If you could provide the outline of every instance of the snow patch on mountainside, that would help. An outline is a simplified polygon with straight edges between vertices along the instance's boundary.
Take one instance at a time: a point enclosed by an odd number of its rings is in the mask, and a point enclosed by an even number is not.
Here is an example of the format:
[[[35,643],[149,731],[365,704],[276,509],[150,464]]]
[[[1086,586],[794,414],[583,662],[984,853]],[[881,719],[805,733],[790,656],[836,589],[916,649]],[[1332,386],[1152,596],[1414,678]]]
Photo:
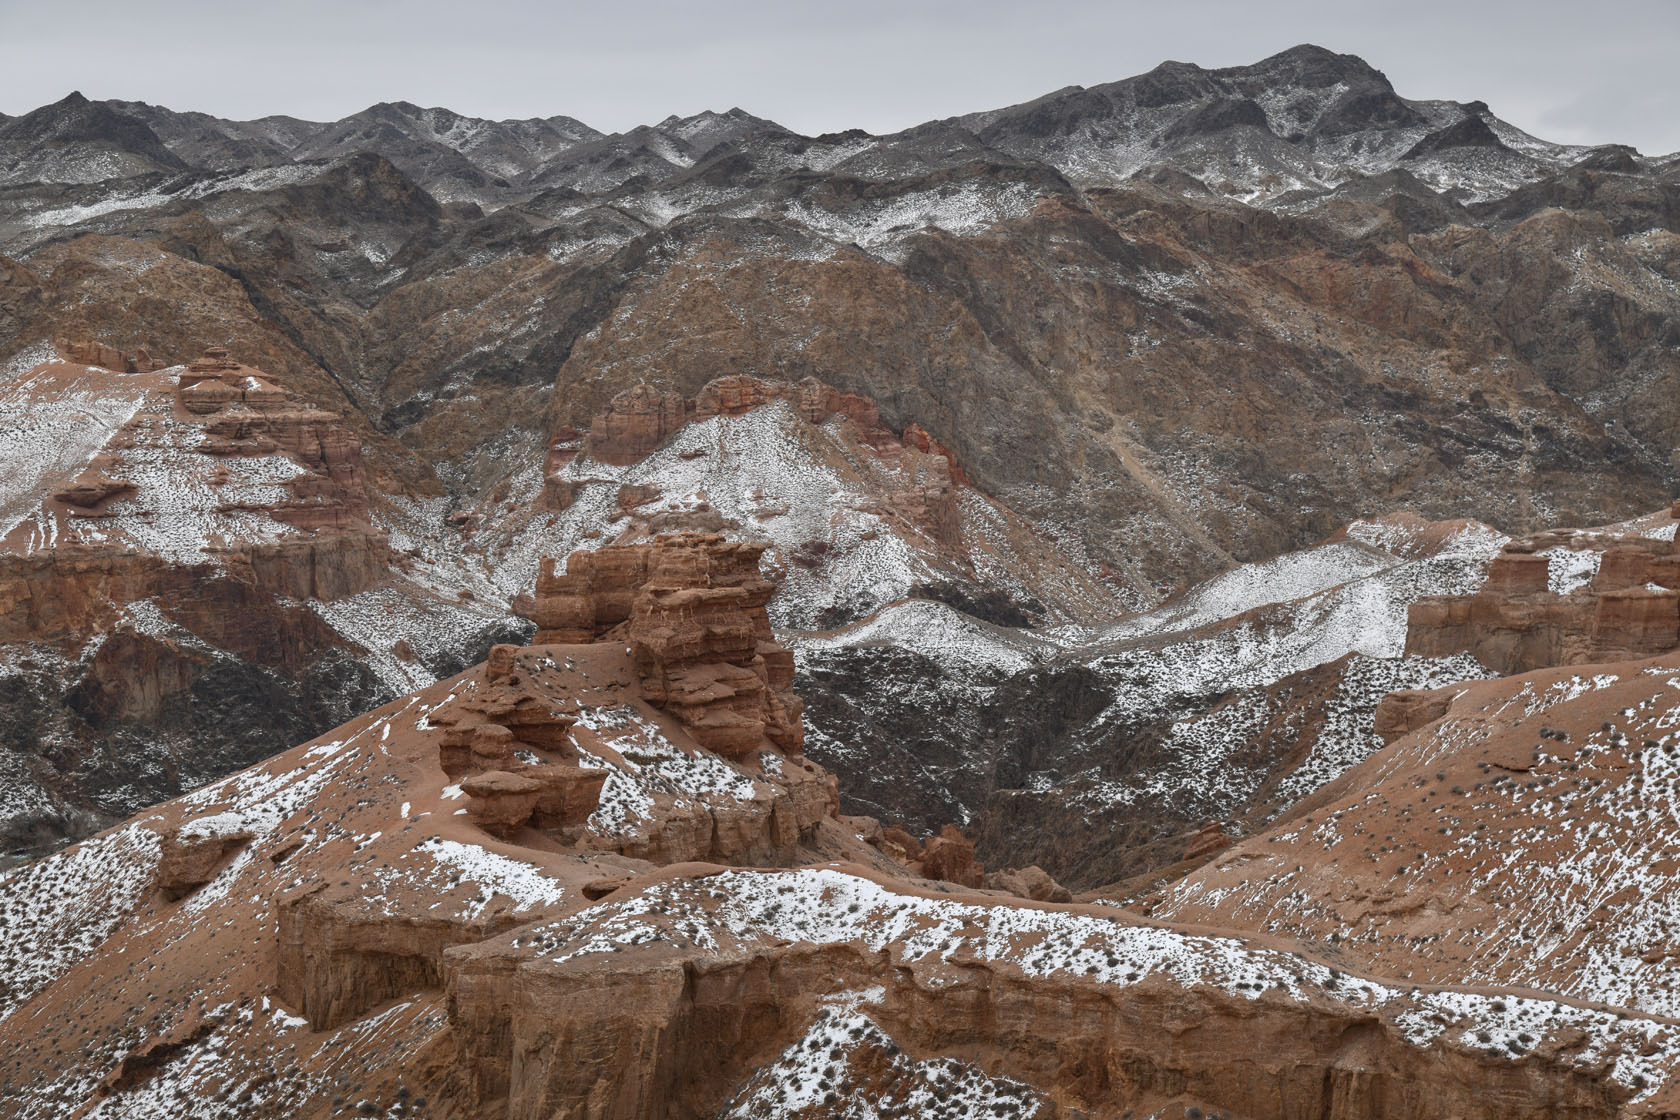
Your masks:
[[[146,397],[145,387],[137,384],[130,392],[114,391],[85,368],[53,358],[31,377],[26,373],[33,365],[16,370],[22,363],[41,356],[44,347],[33,347],[8,362],[4,381],[0,381],[0,540],[7,536],[18,524],[39,511],[49,479],[68,478],[77,473],[138,410]],[[46,529],[36,542],[42,546],[52,543]]]
[[[1417,987],[1401,988],[1340,972],[1296,953],[1254,947],[1232,938],[1124,923],[1092,914],[975,903],[902,894],[861,877],[826,868],[770,872],[730,871],[706,879],[666,881],[622,902],[605,904],[522,932],[517,941],[557,963],[678,936],[700,948],[716,948],[727,938],[830,944],[856,943],[905,965],[981,961],[1038,979],[1124,989],[1158,974],[1187,989],[1206,985],[1241,999],[1329,1000],[1388,1018],[1412,1046],[1429,1046],[1445,1035],[1509,1061],[1518,1061],[1555,1038],[1573,1037],[1581,1047],[1568,1054],[1584,1071],[1607,1065],[1616,1082],[1652,1092],[1665,1076],[1662,1055],[1678,1042],[1675,1028],[1668,1023],[1541,998],[1502,997]]]
[[[149,888],[160,850],[159,837],[139,823],[99,837],[0,876],[0,961],[5,982],[0,985],[0,1021],[10,1016],[34,994],[58,978],[93,951],[119,926]]]

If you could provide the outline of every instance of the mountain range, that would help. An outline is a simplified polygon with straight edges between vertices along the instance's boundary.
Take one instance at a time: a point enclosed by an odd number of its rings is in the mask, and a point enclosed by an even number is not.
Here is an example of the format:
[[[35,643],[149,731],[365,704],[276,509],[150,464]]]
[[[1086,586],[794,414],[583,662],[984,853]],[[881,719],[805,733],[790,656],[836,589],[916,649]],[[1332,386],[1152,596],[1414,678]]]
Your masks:
[[[1680,594],[1672,553],[1680,472],[1680,157],[1543,142],[1474,103],[1408,100],[1362,59],[1307,46],[1229,70],[1169,62],[1142,76],[883,134],[801,135],[736,108],[605,134],[569,117],[494,122],[393,102],[336,121],[238,120],[75,95],[0,123],[0,845],[1,1116],[1417,1116],[1671,1116],[1675,1109],[1666,805]]]

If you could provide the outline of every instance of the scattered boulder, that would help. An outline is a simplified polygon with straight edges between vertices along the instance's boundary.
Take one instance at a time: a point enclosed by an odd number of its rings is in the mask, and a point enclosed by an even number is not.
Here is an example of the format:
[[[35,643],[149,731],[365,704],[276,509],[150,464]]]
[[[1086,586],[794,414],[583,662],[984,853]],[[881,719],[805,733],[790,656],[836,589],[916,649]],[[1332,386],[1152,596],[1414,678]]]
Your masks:
[[[505,838],[515,835],[529,823],[545,790],[543,783],[529,776],[495,769],[462,779],[460,787],[469,797],[469,816],[473,823],[492,835]]]
[[[238,814],[225,813],[188,821],[162,839],[160,860],[154,878],[154,884],[170,899],[182,898],[214,878],[228,856],[251,840],[253,833]]]
[[[1004,891],[1019,897],[1039,902],[1068,903],[1072,901],[1072,894],[1036,864],[1023,868],[986,873],[983,880],[985,888]]]
[[[984,867],[974,859],[974,845],[953,825],[948,824],[924,846],[917,872],[926,878],[938,879],[973,888],[983,886]]]

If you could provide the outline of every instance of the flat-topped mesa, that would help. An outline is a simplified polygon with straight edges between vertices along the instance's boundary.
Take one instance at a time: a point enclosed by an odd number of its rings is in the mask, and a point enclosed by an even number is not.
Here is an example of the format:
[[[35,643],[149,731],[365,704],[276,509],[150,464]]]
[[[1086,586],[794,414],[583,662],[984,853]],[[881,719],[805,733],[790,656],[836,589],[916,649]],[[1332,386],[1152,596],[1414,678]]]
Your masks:
[[[270,410],[286,407],[291,403],[287,393],[267,373],[232,360],[226,347],[214,346],[206,349],[203,355],[186,366],[177,379],[177,395],[185,410],[202,415],[216,413],[232,405],[241,404],[253,410]]]
[[[1430,656],[1470,653],[1489,668],[1506,675],[1552,666],[1645,658],[1680,647],[1680,560],[1672,541],[1633,534],[1556,530],[1511,542],[1491,563],[1484,585],[1473,595],[1425,597],[1409,608],[1406,653]],[[1559,548],[1600,553],[1596,575],[1585,585],[1565,593],[1551,591],[1551,552]]]
[[[516,608],[538,625],[536,644],[620,641],[632,650],[645,699],[675,715],[700,745],[731,758],[771,745],[790,755],[803,753],[802,703],[792,690],[793,654],[775,641],[765,607],[775,589],[758,571],[765,544],[732,542],[717,534],[688,532],[662,535],[649,542],[572,553],[562,574],[551,558],[543,562],[534,596],[523,599]]]

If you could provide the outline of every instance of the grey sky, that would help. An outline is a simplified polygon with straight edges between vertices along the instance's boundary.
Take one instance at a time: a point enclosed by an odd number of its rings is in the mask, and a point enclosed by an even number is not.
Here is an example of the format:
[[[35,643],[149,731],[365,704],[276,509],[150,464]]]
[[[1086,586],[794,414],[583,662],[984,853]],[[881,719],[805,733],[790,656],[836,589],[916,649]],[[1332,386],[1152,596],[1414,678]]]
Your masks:
[[[406,100],[494,118],[567,114],[609,131],[704,109],[738,106],[809,134],[855,127],[886,132],[928,119],[1013,103],[1071,84],[1091,85],[1137,74],[1168,58],[1214,67],[1250,62],[1302,41],[1361,56],[1387,74],[1404,97],[1487,101],[1498,115],[1549,140],[1630,143],[1651,154],[1680,150],[1680,0],[1395,0],[1377,5],[1364,0],[1202,0],[1034,5],[987,0],[851,0],[698,4],[661,0],[584,4],[511,0],[294,0],[261,4],[181,0],[0,0],[0,111],[19,114],[78,88],[88,96],[135,99],[240,118],[276,113],[334,119],[381,100]]]

